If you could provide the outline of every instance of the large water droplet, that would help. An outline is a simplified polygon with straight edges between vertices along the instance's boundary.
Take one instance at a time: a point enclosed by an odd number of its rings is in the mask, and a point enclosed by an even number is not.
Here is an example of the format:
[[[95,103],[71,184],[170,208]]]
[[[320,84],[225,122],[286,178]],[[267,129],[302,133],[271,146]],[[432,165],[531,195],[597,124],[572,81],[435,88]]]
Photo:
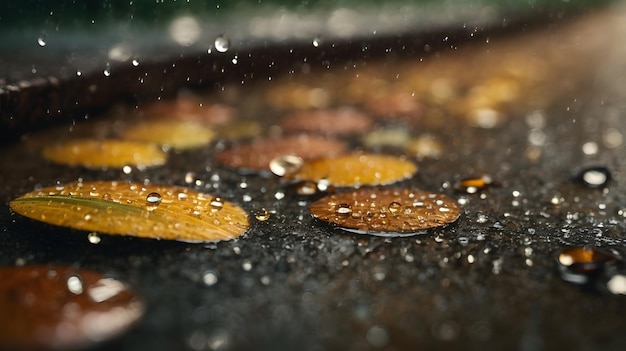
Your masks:
[[[611,177],[609,170],[605,167],[591,167],[584,169],[575,177],[584,184],[589,187],[596,188],[605,186],[609,181]]]
[[[212,212],[214,212],[218,211],[222,209],[224,205],[224,201],[219,197],[216,197],[212,198],[210,203],[209,203],[212,209]]]
[[[293,155],[285,155],[274,158],[270,161],[269,166],[270,170],[277,176],[283,176],[293,174],[300,170],[303,164],[303,159],[297,156]]]
[[[230,47],[230,41],[228,37],[224,35],[220,35],[215,39],[214,43],[215,49],[219,52],[223,53],[228,51]]]
[[[160,194],[156,192],[151,192],[153,193],[148,194],[146,198],[146,209],[149,211],[153,211],[157,209],[157,208],[160,204],[162,200],[162,198]]]
[[[587,284],[597,276],[607,265],[614,264],[622,260],[619,257],[609,252],[597,248],[587,247],[573,247],[565,249],[558,254],[557,261],[559,269],[562,279],[575,284]]]
[[[347,216],[351,214],[352,213],[352,209],[350,205],[346,203],[340,203],[339,205],[338,203],[335,213],[338,215],[343,216]]]
[[[395,201],[391,203],[390,203],[388,207],[389,212],[393,214],[398,214],[402,206],[399,202],[395,202]]]

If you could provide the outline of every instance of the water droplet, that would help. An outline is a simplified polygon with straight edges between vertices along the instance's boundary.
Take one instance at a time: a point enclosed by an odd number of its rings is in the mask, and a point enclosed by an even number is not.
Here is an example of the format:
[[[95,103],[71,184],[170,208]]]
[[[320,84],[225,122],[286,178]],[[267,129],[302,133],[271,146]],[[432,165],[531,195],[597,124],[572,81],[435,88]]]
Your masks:
[[[269,167],[272,172],[273,173],[278,176],[283,176],[293,174],[300,170],[303,164],[303,159],[297,156],[293,155],[282,155],[284,156],[279,156],[271,160],[269,164]]]
[[[185,178],[184,180],[186,184],[190,184],[194,182],[195,178],[195,173],[193,172],[188,172],[185,174]]]
[[[343,216],[347,216],[351,214],[352,213],[352,209],[350,205],[346,203],[340,203],[339,205],[338,203],[335,213],[338,215]]]
[[[622,259],[609,252],[597,248],[587,247],[573,247],[565,249],[558,254],[557,261],[559,269],[562,279],[575,284],[587,284],[597,276],[607,265],[614,264]]]
[[[214,42],[214,46],[217,51],[221,53],[227,52],[229,50],[230,46],[230,41],[228,37],[224,35],[221,35],[216,38]]]
[[[76,295],[79,295],[83,293],[83,287],[82,280],[77,276],[70,276],[67,280],[67,287],[70,292]]]
[[[208,286],[212,286],[216,284],[218,280],[218,278],[217,274],[213,271],[209,270],[204,273],[202,277],[203,283]]]
[[[383,327],[377,326],[373,326],[367,331],[366,338],[369,344],[377,348],[381,348],[387,345],[389,341],[389,335],[387,331]]]
[[[156,192],[152,192],[146,196],[146,209],[149,211],[153,211],[157,209],[157,208],[160,204],[162,200],[162,198],[160,194]]]
[[[242,263],[242,267],[244,271],[249,271],[251,270],[253,266],[251,262],[248,260],[246,260]]]
[[[224,201],[219,197],[215,197],[211,199],[210,203],[209,203],[212,209],[212,212],[214,212],[218,211],[222,209],[224,205]]]
[[[255,213],[255,218],[259,221],[263,222],[268,220],[270,217],[270,213],[267,209],[263,208],[262,208]]]
[[[388,207],[389,212],[393,214],[398,214],[402,206],[399,202],[395,202],[395,201],[391,203],[390,203]]]
[[[611,178],[610,171],[605,167],[600,166],[596,167],[592,167],[586,168],[579,172],[575,179],[581,182],[585,185],[592,188],[596,188],[604,186],[608,183]]]
[[[42,47],[45,47],[47,43],[46,42],[44,37],[39,37],[37,40],[38,45]]]
[[[616,274],[607,282],[607,287],[610,292],[617,295],[617,294],[622,295],[626,295],[626,275]]]
[[[317,36],[313,39],[312,43],[314,47],[319,47],[319,46],[321,42],[321,38],[318,36]]]
[[[92,244],[99,244],[101,241],[101,239],[97,232],[92,232],[87,235],[88,241]]]
[[[318,189],[316,183],[311,181],[304,181],[297,184],[297,186],[296,191],[298,195],[312,195],[316,193]]]

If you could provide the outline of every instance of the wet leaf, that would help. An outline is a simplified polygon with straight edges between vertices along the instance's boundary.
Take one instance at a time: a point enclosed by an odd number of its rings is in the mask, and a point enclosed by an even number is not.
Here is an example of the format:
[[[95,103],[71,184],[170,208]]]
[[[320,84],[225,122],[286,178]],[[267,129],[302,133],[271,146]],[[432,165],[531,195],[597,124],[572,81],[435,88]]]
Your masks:
[[[333,186],[344,187],[348,187],[370,185],[382,185],[394,183],[398,181],[412,177],[417,172],[417,166],[411,162],[395,156],[371,154],[352,154],[330,158],[328,157],[305,162],[301,169],[294,176],[295,179],[317,181],[324,180]]]
[[[282,119],[281,124],[282,129],[287,132],[303,132],[318,133],[326,135],[359,134],[367,132],[371,127],[373,122],[367,115],[352,108],[341,108],[337,109],[324,109],[295,112]]]
[[[27,217],[50,224],[95,232],[151,238],[197,242],[227,240],[240,236],[248,227],[248,220],[246,212],[235,205],[216,197],[181,187],[169,186],[147,185],[114,181],[96,181],[94,182],[80,182],[47,188],[27,194],[10,202],[10,206],[13,211]]]
[[[249,143],[238,145],[217,154],[216,158],[221,164],[229,167],[259,171],[270,170],[270,162],[276,158],[288,155],[297,156],[305,160],[325,156],[342,154],[347,147],[346,143],[338,140],[317,136],[300,135],[280,138],[270,138],[256,139]]]
[[[204,125],[195,122],[183,121],[144,121],[144,122],[131,125],[122,132],[122,138],[139,141],[150,142],[181,150],[186,149],[197,148],[209,144],[215,137],[215,132]]]
[[[162,165],[166,162],[167,156],[159,147],[154,144],[142,142],[110,140],[77,139],[54,145],[44,147],[42,151],[43,157],[54,162],[74,166],[81,166],[99,169],[104,167],[117,168],[121,168],[127,165],[148,167]]]
[[[27,267],[0,267],[0,350],[63,350],[72,348],[85,347],[112,337],[125,331],[143,315],[145,305],[125,283],[89,270],[66,267],[25,266]]]
[[[337,225],[341,229],[357,233],[384,236],[403,236],[416,234],[430,228],[442,226],[457,220],[460,215],[460,209],[455,200],[443,194],[418,190],[404,189],[364,188],[349,192],[329,195],[314,202],[310,205],[310,212],[314,217],[323,221]]]

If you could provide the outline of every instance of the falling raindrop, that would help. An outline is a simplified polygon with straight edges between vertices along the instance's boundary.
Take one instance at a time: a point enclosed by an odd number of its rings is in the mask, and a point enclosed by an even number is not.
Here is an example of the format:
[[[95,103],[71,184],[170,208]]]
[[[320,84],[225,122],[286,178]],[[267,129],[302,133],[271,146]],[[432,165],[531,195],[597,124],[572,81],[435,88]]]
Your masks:
[[[37,41],[38,45],[42,47],[45,47],[47,44],[45,38],[42,36],[37,39]]]
[[[227,52],[230,48],[230,41],[228,37],[224,35],[221,35],[216,38],[214,42],[214,46],[217,51],[221,53]]]
[[[157,208],[160,204],[162,200],[162,198],[160,194],[156,192],[152,192],[146,196],[146,209],[149,211],[153,211],[157,209]]]
[[[316,36],[313,40],[312,42],[313,46],[317,48],[321,43],[321,38],[318,36]]]

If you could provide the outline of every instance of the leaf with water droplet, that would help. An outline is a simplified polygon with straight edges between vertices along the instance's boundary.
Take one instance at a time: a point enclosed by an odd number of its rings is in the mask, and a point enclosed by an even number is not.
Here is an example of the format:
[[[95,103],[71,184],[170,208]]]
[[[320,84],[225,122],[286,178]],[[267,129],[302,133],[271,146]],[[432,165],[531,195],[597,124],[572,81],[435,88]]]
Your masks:
[[[427,229],[446,225],[457,220],[460,215],[460,209],[455,200],[442,194],[418,190],[404,189],[364,188],[350,192],[330,195],[313,202],[310,206],[310,210],[313,217],[325,222],[331,223],[344,230],[357,233],[391,237],[412,235],[420,233]]]
[[[173,186],[146,185],[139,183],[128,183],[120,181],[97,181],[93,182],[79,182],[46,188],[26,194],[10,202],[11,209],[17,213],[32,219],[55,225],[102,233],[193,242],[228,240],[239,236],[245,232],[249,226],[247,213],[237,206],[221,199],[185,188]],[[216,210],[216,199],[219,199],[219,210]],[[187,194],[181,197],[180,193]]]

